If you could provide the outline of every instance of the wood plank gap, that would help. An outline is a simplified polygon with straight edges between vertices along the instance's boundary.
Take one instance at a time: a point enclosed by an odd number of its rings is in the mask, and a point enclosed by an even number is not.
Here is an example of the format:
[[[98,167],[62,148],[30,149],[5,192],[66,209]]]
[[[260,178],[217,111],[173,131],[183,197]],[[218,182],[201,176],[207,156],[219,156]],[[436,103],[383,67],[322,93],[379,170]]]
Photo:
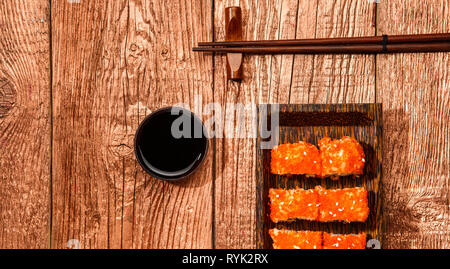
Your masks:
[[[216,249],[216,242],[215,233],[216,232],[215,225],[216,225],[215,220],[215,195],[216,185],[215,187],[216,179],[216,150],[212,157],[212,182],[211,186],[212,194],[211,192],[212,197],[211,204],[212,202],[211,216],[212,220],[211,225],[211,234],[212,232],[211,241],[211,245],[212,249]],[[215,101],[215,61],[216,55],[214,52],[212,55],[212,96],[213,104]],[[212,36],[212,41],[215,42],[215,0],[211,0],[212,5],[211,8],[211,14]],[[214,136],[210,141],[210,143],[212,139],[212,144],[213,144],[211,148],[216,149],[216,137]],[[215,113],[212,117],[216,117]]]
[[[375,90],[374,94],[375,98],[374,103],[378,102],[377,101],[377,67],[378,54],[374,54],[374,84]],[[377,2],[375,2],[374,5],[375,5],[374,10],[374,16],[375,36],[379,35],[378,34],[378,9],[379,7]]]
[[[53,0],[48,0],[48,4],[49,13],[48,11],[49,23],[49,63],[50,77],[49,81],[50,87],[50,143],[50,172],[49,195],[49,204],[50,210],[49,208],[50,213],[49,218],[49,248],[51,249],[53,248],[52,243],[53,219],[53,115],[53,56],[53,48],[52,41],[53,43],[52,34],[52,14],[51,10],[52,6],[51,1]]]
[[[288,103],[290,103],[291,98],[292,86],[294,74],[294,70],[295,62],[296,57],[294,55],[292,59],[291,71],[291,75],[289,88]],[[299,8],[300,0],[298,0],[297,3],[296,13],[295,18],[296,18],[295,23],[295,28],[294,39],[297,39],[298,18],[299,12]]]

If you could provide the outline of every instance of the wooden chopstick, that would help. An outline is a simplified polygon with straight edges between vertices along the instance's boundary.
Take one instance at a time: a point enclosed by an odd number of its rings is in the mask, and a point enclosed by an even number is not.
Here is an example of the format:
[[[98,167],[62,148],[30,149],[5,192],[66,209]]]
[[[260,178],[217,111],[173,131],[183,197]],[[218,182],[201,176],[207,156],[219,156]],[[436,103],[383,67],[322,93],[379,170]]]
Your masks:
[[[445,42],[436,42],[414,43],[403,43],[382,45],[374,44],[341,45],[329,45],[325,46],[321,45],[313,46],[279,46],[245,47],[227,47],[223,48],[211,47],[194,47],[192,51],[199,52],[230,53],[261,54],[367,54],[390,53],[409,53],[432,52],[450,52],[450,41]]]
[[[236,47],[253,46],[262,47],[267,46],[271,47],[280,46],[290,46],[323,45],[341,45],[364,44],[382,44],[385,40],[387,44],[402,43],[414,43],[437,42],[441,42],[450,41],[450,33],[441,33],[437,34],[430,34],[408,35],[393,35],[361,37],[337,38],[305,39],[274,40],[246,41],[205,42],[201,42],[197,45],[200,47],[208,46],[213,47],[219,46],[224,47]]]

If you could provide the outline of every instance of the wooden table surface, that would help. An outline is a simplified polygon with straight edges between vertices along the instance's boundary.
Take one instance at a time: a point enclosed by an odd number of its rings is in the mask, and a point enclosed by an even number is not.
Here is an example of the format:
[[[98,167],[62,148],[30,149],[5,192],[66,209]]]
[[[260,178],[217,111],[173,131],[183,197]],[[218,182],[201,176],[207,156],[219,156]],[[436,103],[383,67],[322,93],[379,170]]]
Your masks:
[[[288,104],[355,103],[383,103],[383,220],[384,248],[449,248],[450,94],[449,53],[380,55],[311,55],[257,56],[245,57],[243,84],[226,81],[224,57],[193,53],[191,49],[198,41],[224,40],[224,7],[239,4],[243,9],[244,39],[275,39],[337,37],[450,32],[450,0],[319,1],[315,0],[176,0],[172,1],[150,0],[91,1],[81,0],[1,0],[0,5],[0,248],[66,248],[68,242],[79,242],[81,248],[254,248],[256,244],[256,143],[254,139],[212,138],[209,154],[201,170],[187,181],[175,184],[158,181],[144,174],[136,161],[132,150],[134,133],[140,121],[151,111],[179,103],[193,104],[200,94],[202,104],[219,103],[227,111],[221,116],[225,122],[235,122],[233,111],[228,109],[226,103],[284,103]]]

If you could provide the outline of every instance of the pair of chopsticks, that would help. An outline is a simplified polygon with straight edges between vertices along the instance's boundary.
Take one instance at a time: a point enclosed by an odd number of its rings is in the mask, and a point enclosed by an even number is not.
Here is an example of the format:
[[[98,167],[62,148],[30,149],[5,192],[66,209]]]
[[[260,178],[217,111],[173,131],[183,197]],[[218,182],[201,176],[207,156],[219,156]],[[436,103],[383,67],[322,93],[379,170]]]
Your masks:
[[[402,35],[361,37],[339,38],[307,39],[279,40],[243,41],[207,42],[202,42],[192,50],[198,52],[225,53],[262,54],[367,54],[390,53],[409,53],[432,52],[450,52],[450,33],[443,33],[440,34]]]

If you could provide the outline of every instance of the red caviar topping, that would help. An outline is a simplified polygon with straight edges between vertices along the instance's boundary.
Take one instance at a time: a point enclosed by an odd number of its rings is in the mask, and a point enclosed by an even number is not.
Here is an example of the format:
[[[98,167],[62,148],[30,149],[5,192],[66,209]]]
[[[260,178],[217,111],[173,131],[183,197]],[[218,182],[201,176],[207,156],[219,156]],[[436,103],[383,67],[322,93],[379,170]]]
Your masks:
[[[316,220],[319,215],[319,210],[317,206],[318,198],[318,194],[313,190],[293,189],[295,190],[269,189],[269,195],[271,208],[271,212],[270,216],[273,222],[277,223],[277,222],[297,219],[312,220]]]
[[[323,235],[323,248],[326,249],[365,249],[366,247],[366,235],[365,233],[356,235],[353,234],[349,235],[337,235],[325,233]]]
[[[319,210],[320,211],[318,220],[324,222],[334,221],[357,222],[365,222],[369,214],[369,210],[367,196],[367,191],[363,188],[359,188],[335,190],[326,190],[320,187],[315,187],[318,194],[320,203]]]
[[[335,175],[339,176],[348,175],[362,175],[363,173],[365,162],[365,157],[363,147],[354,139],[350,137],[344,137],[339,140],[333,140],[329,137],[325,137],[319,142],[322,168],[322,176],[326,177]]]
[[[271,170],[273,174],[284,175],[288,174],[297,175],[304,175],[319,176],[321,173],[321,163],[319,151],[316,146],[305,142],[300,142],[295,144],[286,144],[280,145],[274,148],[271,153]]]
[[[269,233],[273,241],[273,245],[274,249],[322,249],[322,232],[311,232],[307,231],[301,232],[297,232],[285,230],[271,229]]]
[[[298,219],[309,220],[315,220],[323,222],[337,221],[354,222],[365,222],[369,215],[369,211],[367,196],[367,191],[363,188],[359,188],[335,190],[326,190],[319,186],[312,190],[295,189],[291,190],[273,189],[269,189],[269,195],[271,211],[270,216],[274,223]]]
[[[360,234],[338,235],[320,232],[306,231],[292,231],[288,230],[270,229],[269,233],[272,239],[274,249],[365,249],[366,245],[366,234],[364,233]]]

